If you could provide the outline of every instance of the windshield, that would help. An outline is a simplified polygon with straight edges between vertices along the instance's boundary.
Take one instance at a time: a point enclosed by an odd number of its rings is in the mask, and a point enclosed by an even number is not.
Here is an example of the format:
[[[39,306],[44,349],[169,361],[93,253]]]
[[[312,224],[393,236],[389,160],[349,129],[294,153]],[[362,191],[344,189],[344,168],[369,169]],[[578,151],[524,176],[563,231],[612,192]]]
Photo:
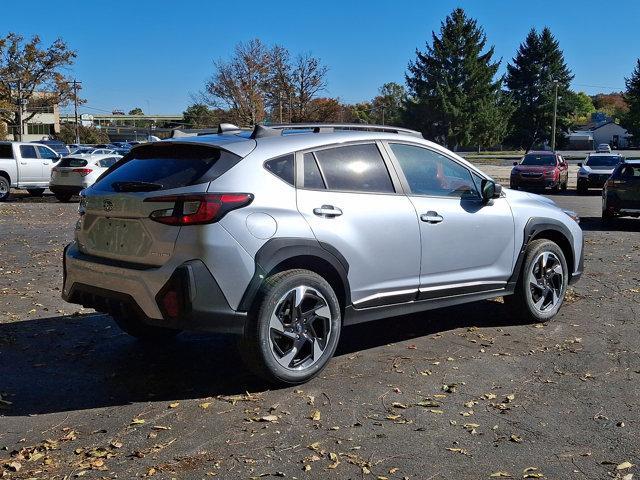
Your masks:
[[[550,154],[528,154],[521,160],[521,165],[540,166],[556,166],[556,159],[554,155]]]
[[[155,190],[163,190],[192,185],[212,181],[237,163],[241,159],[236,155],[210,146],[175,144],[166,143],[145,147],[139,147],[133,150],[120,162],[111,167],[94,185],[95,189],[101,191],[119,191],[118,184],[155,185],[159,187]]]
[[[607,156],[603,155],[601,156],[589,156],[586,161],[586,165],[592,167],[614,167],[619,164],[622,158],[618,155],[611,155]]]

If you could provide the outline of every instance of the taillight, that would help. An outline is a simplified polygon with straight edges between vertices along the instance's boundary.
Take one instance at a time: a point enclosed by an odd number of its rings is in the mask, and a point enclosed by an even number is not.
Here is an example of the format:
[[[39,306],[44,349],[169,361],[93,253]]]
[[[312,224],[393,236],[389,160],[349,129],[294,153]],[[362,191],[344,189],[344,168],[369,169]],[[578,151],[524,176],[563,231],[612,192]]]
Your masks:
[[[92,172],[92,169],[86,168],[76,168],[71,171],[77,173],[84,177],[85,176],[86,176]]]
[[[605,185],[607,188],[614,187],[619,187],[623,185],[624,183],[624,181],[618,179],[610,178],[606,181]]]
[[[220,220],[227,212],[249,205],[253,199],[253,195],[245,193],[226,193],[222,194],[196,194],[174,195],[146,198],[144,202],[167,203],[173,203],[173,207],[154,211],[150,214],[149,219],[168,225],[183,226],[213,223]]]

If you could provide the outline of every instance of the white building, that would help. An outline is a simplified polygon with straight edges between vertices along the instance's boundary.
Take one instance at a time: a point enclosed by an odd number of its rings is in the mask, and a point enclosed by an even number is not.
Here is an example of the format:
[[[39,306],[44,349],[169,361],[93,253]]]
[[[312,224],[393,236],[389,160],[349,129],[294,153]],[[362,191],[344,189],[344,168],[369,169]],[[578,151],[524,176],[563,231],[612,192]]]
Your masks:
[[[22,140],[26,142],[41,140],[45,137],[51,137],[60,132],[60,117],[58,105],[45,106],[41,106],[37,104],[31,108],[27,105],[22,117],[29,120],[24,122]],[[18,125],[7,125],[7,135],[5,140],[14,140],[14,132],[18,130]],[[35,94],[36,95],[46,95],[45,93]],[[35,112],[32,118],[28,118]]]
[[[579,130],[574,131],[569,133],[568,137],[569,143],[569,148],[580,150],[594,149],[598,144],[607,144],[615,148],[628,148],[631,136],[623,127],[616,123],[610,120],[604,122],[588,125]]]

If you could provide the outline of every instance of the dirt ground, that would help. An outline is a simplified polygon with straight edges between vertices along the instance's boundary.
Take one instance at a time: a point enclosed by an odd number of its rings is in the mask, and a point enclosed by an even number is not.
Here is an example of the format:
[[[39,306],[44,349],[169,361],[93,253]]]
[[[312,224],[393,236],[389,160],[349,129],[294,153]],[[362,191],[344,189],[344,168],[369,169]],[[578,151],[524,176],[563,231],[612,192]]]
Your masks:
[[[238,479],[279,477],[305,479],[460,479],[515,478],[577,479],[636,478],[640,476],[640,388],[640,220],[622,220],[605,231],[600,224],[600,195],[578,196],[571,192],[551,197],[564,207],[579,211],[586,236],[585,276],[570,291],[566,303],[555,320],[542,325],[524,324],[506,314],[501,302],[489,301],[345,328],[335,357],[321,376],[301,387],[273,389],[251,376],[240,363],[232,337],[184,333],[173,344],[142,345],[120,332],[110,318],[61,301],[61,249],[72,237],[78,204],[59,204],[50,197],[34,200],[20,195],[0,207],[0,478],[209,478]]]

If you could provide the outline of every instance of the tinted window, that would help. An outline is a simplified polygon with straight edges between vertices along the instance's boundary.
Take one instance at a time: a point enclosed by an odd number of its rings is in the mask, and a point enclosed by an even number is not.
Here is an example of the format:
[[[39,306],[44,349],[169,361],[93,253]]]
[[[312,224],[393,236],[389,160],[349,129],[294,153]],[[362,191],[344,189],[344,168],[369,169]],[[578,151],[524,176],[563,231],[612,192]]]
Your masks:
[[[26,158],[33,159],[37,158],[36,151],[35,147],[30,145],[21,145],[20,147],[20,151],[22,158]]]
[[[83,159],[73,158],[64,158],[59,161],[58,167],[83,167],[87,165],[87,161]]]
[[[372,192],[390,193],[395,191],[380,152],[375,144],[364,144],[333,148],[315,152],[318,164],[328,189],[337,190]]]
[[[279,158],[273,159],[265,163],[265,167],[274,174],[283,180],[291,185],[294,185],[294,155],[290,154]]]
[[[468,169],[448,158],[434,151],[420,147],[402,144],[389,144],[404,173],[412,193],[422,195],[442,196],[465,197],[478,195],[471,173]]]
[[[48,159],[56,159],[59,157],[58,156],[55,152],[48,148],[40,146],[37,146],[37,149],[41,158]]]
[[[556,159],[554,155],[550,154],[528,154],[524,156],[521,162],[521,165],[538,166],[556,166]]]
[[[112,184],[118,182],[143,182],[161,185],[157,190],[163,190],[212,181],[236,164],[241,159],[237,155],[215,148],[206,146],[157,142],[157,144],[135,148],[122,162],[117,163],[93,185],[99,191],[114,191]]]
[[[0,158],[7,159],[12,159],[13,157],[13,153],[12,146],[9,144],[0,144]]]
[[[109,157],[111,158],[106,158],[99,161],[98,163],[100,167],[108,168],[115,164],[119,159],[118,157]]]
[[[326,187],[324,181],[322,177],[315,158],[313,153],[306,153],[304,156],[304,187],[314,189],[325,189]]]
[[[614,178],[618,178],[630,180],[640,180],[640,165],[620,165],[616,170],[612,176]]]
[[[593,167],[614,167],[620,163],[622,159],[619,155],[599,155],[597,156],[590,156],[587,158],[586,165]]]

